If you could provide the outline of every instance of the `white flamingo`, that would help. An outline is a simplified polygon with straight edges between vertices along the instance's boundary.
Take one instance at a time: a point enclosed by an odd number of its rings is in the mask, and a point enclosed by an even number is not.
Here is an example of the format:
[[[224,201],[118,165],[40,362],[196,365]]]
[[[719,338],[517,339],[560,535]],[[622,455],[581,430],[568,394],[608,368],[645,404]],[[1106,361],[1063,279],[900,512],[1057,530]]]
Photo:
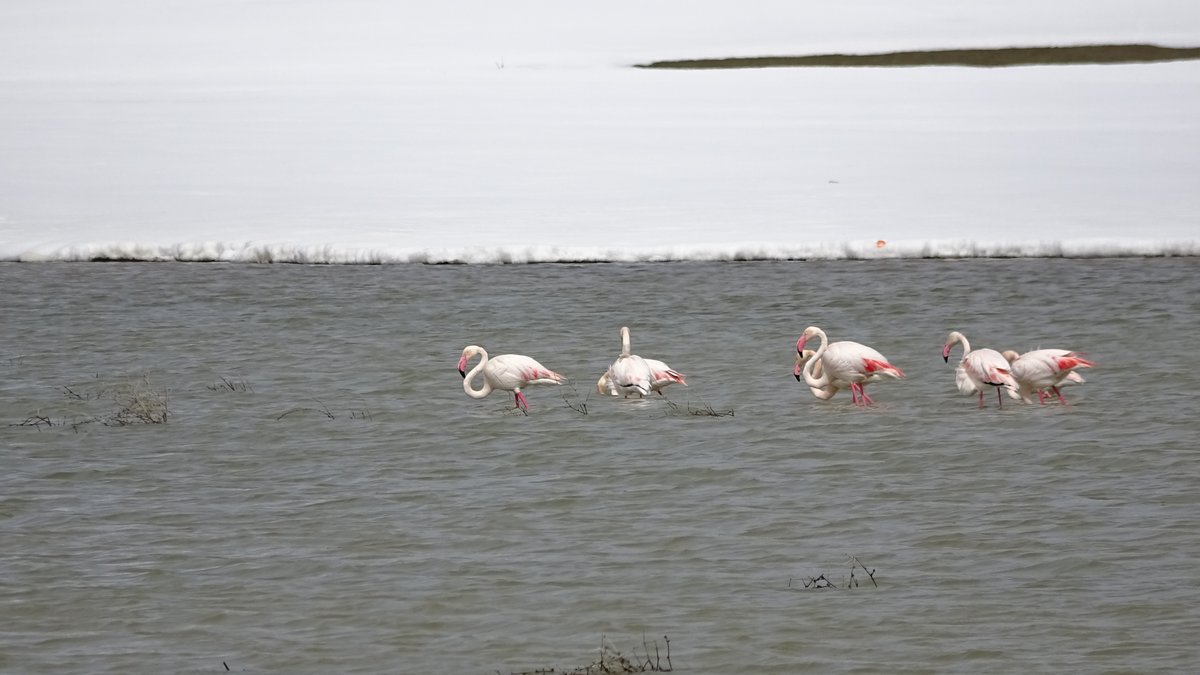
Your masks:
[[[817,351],[810,349],[805,349],[797,352],[793,373],[797,381],[805,381],[804,374],[804,367],[815,355]],[[831,398],[837,393],[838,389],[829,384],[823,387],[810,386],[811,393],[819,399],[824,400]],[[823,379],[823,366],[819,360],[813,365],[811,376],[818,381],[828,381]]]
[[[1059,349],[1039,349],[1020,354],[1012,350],[1006,351],[1002,354],[1010,364],[1011,373],[1018,384],[1018,388],[1010,391],[1010,396],[1022,400],[1026,403],[1032,403],[1032,394],[1036,392],[1040,403],[1044,404],[1046,388],[1052,390],[1063,405],[1068,404],[1058,387],[1068,382],[1083,383],[1085,379],[1074,369],[1095,366],[1093,362],[1086,359],[1076,352]]]
[[[654,375],[650,366],[645,359],[631,353],[629,328],[623,326],[620,330],[622,341],[622,351],[597,383],[597,389],[603,394],[605,386],[614,395],[624,394],[626,398],[632,393],[642,397],[649,393],[653,388]]]
[[[987,348],[972,350],[968,340],[961,332],[953,331],[948,336],[943,348],[943,358],[948,363],[950,353],[953,345],[961,343],[963,348],[963,357],[955,369],[957,389],[964,395],[978,394],[980,408],[984,407],[984,385],[997,387],[998,406],[1002,408],[1001,387],[1014,391],[1019,387],[1010,371],[1008,362],[1001,353],[993,349]]]
[[[485,398],[494,390],[513,391],[515,406],[528,412],[528,405],[521,388],[533,385],[557,385],[567,382],[566,377],[548,369],[531,357],[517,354],[504,354],[489,358],[487,351],[480,346],[470,345],[465,348],[458,363],[458,369],[463,378],[463,389],[468,396],[475,399]],[[466,369],[467,363],[474,355],[481,355],[481,361],[467,373]],[[483,386],[478,389],[473,388],[472,382],[481,372],[483,376]]]
[[[664,395],[662,390],[672,384],[680,384],[686,387],[685,375],[675,370],[660,360],[643,358],[643,360],[651,370],[651,390],[658,392],[660,395]],[[618,395],[617,391],[610,383],[608,371],[599,378],[597,385],[597,391],[602,394]]]
[[[796,345],[798,357],[803,357],[805,344],[809,338],[818,337],[821,341],[821,346],[802,366],[801,375],[817,398],[830,399],[839,389],[848,387],[851,391],[852,401],[855,405],[865,406],[874,402],[866,393],[864,388],[866,383],[888,378],[901,378],[905,375],[900,369],[890,364],[884,356],[874,349],[856,342],[848,341],[829,342],[826,335],[819,327],[811,326],[804,330]],[[817,367],[822,369],[824,373],[818,374]]]

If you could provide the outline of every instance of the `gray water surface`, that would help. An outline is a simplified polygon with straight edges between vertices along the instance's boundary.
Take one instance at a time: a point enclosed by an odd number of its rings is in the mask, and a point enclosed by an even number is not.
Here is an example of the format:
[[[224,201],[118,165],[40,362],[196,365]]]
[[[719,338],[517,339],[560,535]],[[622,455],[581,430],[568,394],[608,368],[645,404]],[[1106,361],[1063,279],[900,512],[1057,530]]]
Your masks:
[[[1189,672],[1200,669],[1200,537],[1196,340],[1200,330],[1200,261],[1187,258],[460,266],[290,266],[199,264],[0,264],[0,436],[0,670],[16,673],[226,672],[283,673],[493,673],[586,665],[604,635],[626,654],[668,636],[676,672]],[[960,396],[940,349],[949,330],[964,331],[976,347],[1077,349],[1099,364],[1065,392],[1072,405],[1026,405]],[[846,393],[819,402],[791,374],[795,341],[809,324],[877,348],[908,376],[869,387],[876,406],[857,410]],[[530,355],[573,380],[569,387],[529,389],[530,415],[514,412],[509,394],[468,399],[455,365],[466,344]],[[634,351],[686,372],[689,385],[645,401],[600,398],[593,384],[618,352],[620,325],[632,327]],[[109,427],[121,395],[134,391],[166,395],[168,422]],[[842,587],[850,582],[849,554],[873,570],[878,587],[857,567],[854,589],[804,590],[803,581],[822,574]]]

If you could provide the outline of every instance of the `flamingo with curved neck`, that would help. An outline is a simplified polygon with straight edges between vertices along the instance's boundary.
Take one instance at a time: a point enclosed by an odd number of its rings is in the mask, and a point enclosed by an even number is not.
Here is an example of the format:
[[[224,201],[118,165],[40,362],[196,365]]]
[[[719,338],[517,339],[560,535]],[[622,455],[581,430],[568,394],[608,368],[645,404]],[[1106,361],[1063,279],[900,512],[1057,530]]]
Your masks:
[[[865,384],[886,378],[903,378],[904,374],[875,349],[853,341],[841,341],[830,343],[823,330],[815,326],[808,326],[797,341],[796,348],[798,356],[797,363],[804,357],[805,345],[809,339],[818,338],[822,345],[804,362],[800,373],[814,395],[824,400],[830,398],[841,388],[848,387],[851,391],[852,401],[855,405],[864,406],[875,403],[865,392]]]
[[[472,399],[481,399],[487,397],[494,389],[513,391],[515,406],[528,414],[528,404],[521,388],[533,385],[558,385],[566,382],[568,378],[547,368],[531,357],[517,354],[502,354],[490,358],[486,350],[478,345],[470,345],[464,349],[458,363],[458,369],[463,378],[463,390]],[[478,354],[482,357],[477,365],[468,372],[466,367],[470,359]],[[482,387],[475,389],[472,382],[481,374],[483,379]]]
[[[984,393],[985,385],[995,387],[997,392],[998,406],[1002,408],[1002,398],[1000,388],[1006,388],[1011,392],[1017,391],[1019,386],[1010,371],[1008,362],[1000,352],[989,348],[972,349],[965,335],[957,331],[952,331],[948,336],[942,351],[943,358],[948,363],[950,353],[954,345],[962,343],[963,357],[955,369],[956,386],[963,395],[978,394],[979,407],[984,408]]]
[[[805,349],[797,352],[793,373],[797,381],[805,381],[809,386],[811,393],[820,400],[827,400],[837,393],[838,389],[828,383],[828,378],[824,376],[823,368],[820,361],[814,361],[815,351],[811,349]],[[814,381],[822,385],[816,386],[809,382],[810,378]],[[808,368],[809,362],[813,362],[813,366]]]

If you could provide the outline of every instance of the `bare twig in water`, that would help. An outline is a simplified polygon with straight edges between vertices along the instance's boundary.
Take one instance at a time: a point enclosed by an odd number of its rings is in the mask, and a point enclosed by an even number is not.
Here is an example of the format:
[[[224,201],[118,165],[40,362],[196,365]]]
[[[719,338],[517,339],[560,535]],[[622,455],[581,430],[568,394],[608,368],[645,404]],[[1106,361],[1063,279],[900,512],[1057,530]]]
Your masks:
[[[563,400],[567,407],[581,414],[585,415],[589,414],[587,402],[590,398],[591,391],[589,389],[583,400],[578,403],[572,403],[565,392],[562,392]],[[575,401],[579,401],[579,396],[573,382],[567,382]]]
[[[297,407],[288,410],[276,417],[276,421],[281,420],[291,415],[299,413],[314,413],[325,416],[328,420],[334,420],[338,419],[338,415],[333,412],[323,401],[314,398],[314,400],[320,407]],[[352,409],[348,411],[349,419],[369,421],[373,419],[372,415],[369,410],[364,408],[360,409]]]
[[[53,422],[48,416],[42,415],[39,410],[38,412],[22,421],[23,422],[9,424],[9,426],[31,426],[36,428],[40,431],[42,426],[50,427],[55,426]]]
[[[852,589],[860,585],[855,573],[855,567],[863,569],[871,580],[874,586],[878,588],[878,584],[874,577],[875,569],[867,569],[857,557],[848,554],[851,564],[849,580],[842,585],[833,582],[823,573],[815,577],[809,576],[800,580],[804,589]],[[788,589],[793,588],[793,578],[789,578]]]
[[[132,379],[114,388],[113,401],[119,406],[116,414],[106,419],[104,423],[111,426],[122,426],[141,423],[148,424],[161,424],[166,423],[169,413],[167,390],[159,389],[152,383],[147,375],[143,375],[139,378]]]
[[[874,578],[875,569],[867,569],[856,556],[847,553],[847,557],[851,559],[851,574],[853,575],[854,564],[856,564],[866,572],[871,580],[874,586],[878,588],[878,584]]]
[[[219,382],[207,386],[207,388],[213,391],[246,392],[253,392],[253,388],[243,379],[234,380],[226,377],[221,377]]]
[[[690,400],[686,403],[686,407],[681,407],[667,397],[667,404],[670,410],[668,414],[673,415],[709,416],[713,417],[734,416],[735,411],[731,409],[727,410],[716,410],[706,402],[702,402],[701,407],[697,408],[692,407]]]
[[[76,418],[70,423],[65,418],[56,423],[51,416],[42,414],[40,410],[21,422],[8,426],[33,426],[37,428],[69,425],[77,432],[84,424],[99,423],[105,426],[126,426],[138,424],[165,424],[170,414],[169,399],[169,390],[155,385],[147,374],[130,376],[112,385],[101,383],[99,375],[94,376],[97,384],[77,389],[66,385],[57,388],[68,401],[87,403],[109,399],[116,409],[100,414],[90,414],[81,420]]]
[[[277,417],[276,421],[282,420],[283,418],[295,413],[306,412],[313,412],[322,414],[332,421],[337,418],[321,400],[313,398],[313,400],[321,406],[320,408],[294,408],[287,411]]]
[[[90,391],[78,392],[68,386],[63,386],[59,388],[66,398],[73,400],[84,401],[96,400],[102,397],[108,393],[107,389],[103,387],[94,391]]]
[[[650,672],[669,672],[673,670],[670,654],[670,640],[664,635],[666,646],[666,665],[663,664],[657,641],[653,641],[654,659],[650,658],[650,646],[643,635],[643,648],[647,654],[643,661],[634,650],[634,660],[631,660],[620,653],[606,636],[602,636],[597,659],[590,664],[572,669],[560,671],[555,668],[542,668],[511,673],[510,675],[546,675],[562,673],[560,675],[598,675],[602,673],[615,673],[620,674]]]

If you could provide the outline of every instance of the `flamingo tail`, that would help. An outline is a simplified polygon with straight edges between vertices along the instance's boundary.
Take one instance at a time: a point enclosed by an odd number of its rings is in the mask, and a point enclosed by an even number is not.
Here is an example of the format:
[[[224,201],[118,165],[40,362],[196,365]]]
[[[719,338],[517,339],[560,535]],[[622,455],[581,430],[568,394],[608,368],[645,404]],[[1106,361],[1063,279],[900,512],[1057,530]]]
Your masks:
[[[685,380],[685,375],[672,369],[662,371],[654,371],[652,374],[656,380],[669,380],[673,382],[687,386]]]
[[[562,384],[567,382],[567,378],[559,373],[546,369],[541,369],[531,368],[523,373],[524,378],[530,383],[547,384],[553,383],[556,384]]]
[[[1081,367],[1094,367],[1094,363],[1074,353],[1059,357],[1055,359],[1056,366],[1061,371]]]
[[[904,377],[904,373],[900,369],[885,361],[873,359],[864,358],[863,362],[866,372],[871,373],[877,373],[897,378]]]

